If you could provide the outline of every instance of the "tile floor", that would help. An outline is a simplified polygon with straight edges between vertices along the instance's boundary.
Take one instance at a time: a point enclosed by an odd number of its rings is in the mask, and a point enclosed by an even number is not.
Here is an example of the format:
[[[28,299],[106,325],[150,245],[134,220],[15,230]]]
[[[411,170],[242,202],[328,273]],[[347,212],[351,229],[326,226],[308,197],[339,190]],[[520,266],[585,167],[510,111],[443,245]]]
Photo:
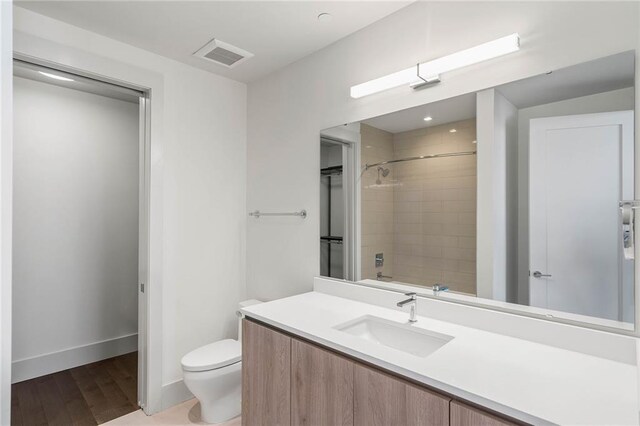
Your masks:
[[[200,420],[200,406],[196,399],[192,399],[152,416],[146,416],[141,409],[104,424],[111,426],[135,426],[170,425],[174,426],[197,425],[205,425]],[[241,426],[241,418],[237,417],[229,421],[221,424],[221,426]]]

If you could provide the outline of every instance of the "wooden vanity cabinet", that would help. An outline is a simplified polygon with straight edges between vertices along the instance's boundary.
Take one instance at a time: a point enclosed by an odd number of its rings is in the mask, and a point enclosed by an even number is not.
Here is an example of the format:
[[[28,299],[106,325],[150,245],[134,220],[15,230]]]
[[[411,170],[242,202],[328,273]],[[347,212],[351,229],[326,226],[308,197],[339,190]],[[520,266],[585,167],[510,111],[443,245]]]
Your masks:
[[[354,362],[326,350],[299,340],[293,339],[291,349],[291,425],[317,425],[350,426],[354,424],[353,400],[354,396]]]
[[[242,329],[242,424],[253,426],[271,426],[284,425],[289,426],[291,422],[290,390],[291,358],[291,338],[284,334],[280,333],[251,321],[243,320]]]
[[[516,424],[490,414],[484,411],[458,401],[452,401],[450,405],[450,410],[451,426],[511,426]]]
[[[246,319],[243,323],[242,362],[242,424],[246,426],[306,425],[315,426],[505,426],[515,424],[486,412],[415,384],[391,374],[263,325]]]
[[[361,365],[355,365],[355,384],[354,417],[356,426],[384,426],[393,425],[416,426],[442,426],[449,425],[449,407],[450,399],[441,395],[429,391],[393,376],[372,368]]]

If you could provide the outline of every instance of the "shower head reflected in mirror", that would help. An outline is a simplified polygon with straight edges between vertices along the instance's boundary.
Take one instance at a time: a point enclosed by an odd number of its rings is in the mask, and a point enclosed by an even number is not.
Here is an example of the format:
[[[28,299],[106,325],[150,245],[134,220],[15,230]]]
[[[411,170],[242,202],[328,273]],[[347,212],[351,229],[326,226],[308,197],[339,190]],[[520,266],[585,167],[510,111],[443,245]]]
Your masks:
[[[389,169],[386,169],[380,166],[377,169],[378,173],[378,177],[376,181],[376,184],[380,185],[382,183],[380,174],[381,175],[382,173],[382,177],[387,177],[390,171]]]

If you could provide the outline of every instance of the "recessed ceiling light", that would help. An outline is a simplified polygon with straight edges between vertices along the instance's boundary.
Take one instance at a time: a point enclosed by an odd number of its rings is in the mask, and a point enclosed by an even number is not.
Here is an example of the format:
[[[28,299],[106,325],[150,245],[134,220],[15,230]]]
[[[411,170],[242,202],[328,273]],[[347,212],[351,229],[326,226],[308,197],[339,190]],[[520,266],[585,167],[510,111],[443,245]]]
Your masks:
[[[430,116],[425,116],[423,120],[429,122],[427,121],[431,121],[433,118]]]
[[[451,133],[455,133],[458,131],[454,128],[452,129],[450,129],[449,132]]]
[[[332,19],[332,15],[329,13],[320,13],[317,17],[318,21],[325,22],[331,21]]]
[[[477,142],[478,141],[474,140],[473,139],[472,144],[477,144]]]
[[[68,78],[53,74],[45,72],[39,71],[39,73],[50,78],[63,81],[75,81],[72,79]]]

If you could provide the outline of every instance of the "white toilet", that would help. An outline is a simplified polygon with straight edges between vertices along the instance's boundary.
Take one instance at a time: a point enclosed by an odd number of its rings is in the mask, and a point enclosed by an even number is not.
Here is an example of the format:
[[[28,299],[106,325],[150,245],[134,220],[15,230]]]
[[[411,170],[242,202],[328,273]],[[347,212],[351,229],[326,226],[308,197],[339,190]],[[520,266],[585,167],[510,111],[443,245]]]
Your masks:
[[[184,356],[181,361],[185,385],[200,402],[202,422],[211,423],[221,423],[240,415],[241,409],[241,318],[239,315],[239,340],[227,339],[218,341],[201,347],[192,351]],[[241,308],[263,302],[256,300],[247,300],[239,304]]]

